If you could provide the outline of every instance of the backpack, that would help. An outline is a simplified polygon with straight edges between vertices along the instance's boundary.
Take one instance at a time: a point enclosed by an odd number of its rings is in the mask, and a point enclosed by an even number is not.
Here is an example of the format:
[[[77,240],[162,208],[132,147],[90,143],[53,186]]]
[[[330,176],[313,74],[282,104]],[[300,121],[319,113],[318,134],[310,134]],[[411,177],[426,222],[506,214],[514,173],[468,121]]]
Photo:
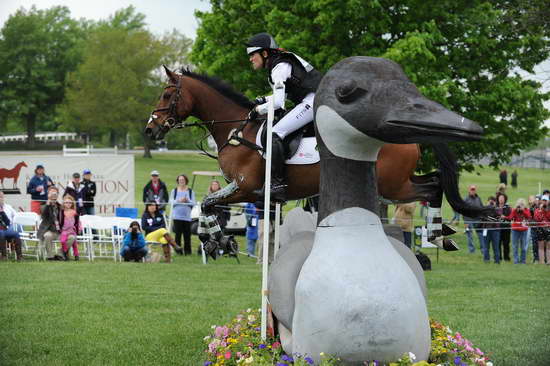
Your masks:
[[[177,188],[174,188],[173,191],[173,199],[175,202],[177,195]],[[192,196],[193,192],[191,188],[188,188],[189,194],[189,198],[192,199]]]

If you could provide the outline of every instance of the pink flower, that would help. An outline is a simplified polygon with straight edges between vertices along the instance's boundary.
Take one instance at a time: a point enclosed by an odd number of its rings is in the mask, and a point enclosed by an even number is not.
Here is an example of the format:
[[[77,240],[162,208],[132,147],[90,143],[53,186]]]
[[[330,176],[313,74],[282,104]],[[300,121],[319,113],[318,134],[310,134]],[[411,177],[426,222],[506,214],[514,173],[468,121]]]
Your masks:
[[[280,345],[280,342],[277,341],[272,344],[272,349],[276,349],[280,347],[281,343]]]
[[[475,352],[479,355],[484,355],[484,354],[479,348],[475,348]]]
[[[475,350],[468,344],[466,344],[465,349],[465,350],[469,352],[473,352]]]
[[[226,360],[227,359],[230,359],[231,357],[231,352],[229,351],[227,351],[224,356]]]
[[[220,344],[220,341],[217,338],[208,345],[208,347],[210,353],[214,353],[214,352]]]
[[[215,336],[216,338],[227,337],[229,334],[229,329],[227,326],[219,327],[219,326],[215,328]]]

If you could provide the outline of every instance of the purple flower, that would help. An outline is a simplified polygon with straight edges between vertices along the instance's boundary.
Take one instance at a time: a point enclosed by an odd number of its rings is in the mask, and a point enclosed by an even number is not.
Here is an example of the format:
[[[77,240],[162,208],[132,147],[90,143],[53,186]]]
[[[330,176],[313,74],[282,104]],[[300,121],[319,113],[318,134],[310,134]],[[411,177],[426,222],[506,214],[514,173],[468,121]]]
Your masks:
[[[266,345],[264,344],[260,344],[259,347],[259,349],[265,349],[266,347]]]
[[[313,359],[312,359],[309,357],[305,357],[304,359],[308,364],[313,365],[314,363]]]
[[[284,355],[280,358],[284,361],[291,362],[293,362],[293,358],[287,355]]]
[[[254,328],[255,331],[259,331],[262,329],[259,327]]]
[[[279,362],[275,365],[278,366],[288,366],[288,364]]]
[[[207,366],[212,365],[212,362],[210,361],[205,361],[204,364],[204,366]]]
[[[456,358],[455,356],[454,363],[456,365],[461,365],[461,357],[457,356]]]

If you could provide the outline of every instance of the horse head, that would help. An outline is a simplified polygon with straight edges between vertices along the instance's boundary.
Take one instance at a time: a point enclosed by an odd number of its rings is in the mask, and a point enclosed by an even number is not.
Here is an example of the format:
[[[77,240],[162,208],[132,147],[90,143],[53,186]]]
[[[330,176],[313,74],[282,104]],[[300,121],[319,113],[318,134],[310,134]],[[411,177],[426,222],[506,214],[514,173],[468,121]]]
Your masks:
[[[155,108],[152,112],[145,128],[145,134],[156,140],[161,140],[170,129],[184,127],[183,121],[191,114],[192,108],[192,99],[189,92],[184,88],[182,76],[175,73],[163,65],[169,80],[169,84],[165,87]]]

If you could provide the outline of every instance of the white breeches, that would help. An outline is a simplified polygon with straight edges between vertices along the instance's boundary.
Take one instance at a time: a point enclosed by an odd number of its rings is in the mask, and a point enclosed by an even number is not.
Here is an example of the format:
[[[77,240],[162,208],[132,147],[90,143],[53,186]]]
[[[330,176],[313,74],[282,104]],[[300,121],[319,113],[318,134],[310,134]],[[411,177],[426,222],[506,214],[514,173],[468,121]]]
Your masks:
[[[304,126],[308,123],[314,120],[313,104],[315,93],[310,93],[298,104],[281,119],[273,128],[273,132],[277,134],[282,140],[289,134]]]

